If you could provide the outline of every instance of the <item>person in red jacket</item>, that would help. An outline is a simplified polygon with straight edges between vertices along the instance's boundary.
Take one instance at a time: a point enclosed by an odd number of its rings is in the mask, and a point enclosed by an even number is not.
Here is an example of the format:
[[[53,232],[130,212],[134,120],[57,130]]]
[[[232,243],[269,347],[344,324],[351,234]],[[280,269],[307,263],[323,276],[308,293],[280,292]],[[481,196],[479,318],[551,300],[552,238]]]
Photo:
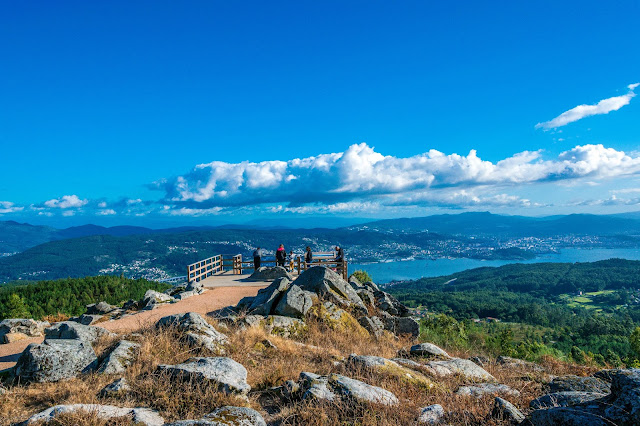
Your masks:
[[[276,265],[284,267],[285,266],[286,256],[287,256],[286,251],[283,244],[280,244],[280,245],[276,252]]]

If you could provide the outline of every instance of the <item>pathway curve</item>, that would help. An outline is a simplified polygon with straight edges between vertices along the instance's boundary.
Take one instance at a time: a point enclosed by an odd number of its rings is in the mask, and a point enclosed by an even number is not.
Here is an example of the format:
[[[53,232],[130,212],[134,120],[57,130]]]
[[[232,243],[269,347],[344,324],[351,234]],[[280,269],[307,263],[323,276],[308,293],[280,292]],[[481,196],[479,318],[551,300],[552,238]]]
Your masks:
[[[163,305],[154,310],[141,312],[121,319],[105,322],[97,325],[118,333],[135,331],[153,324],[161,317],[179,313],[196,312],[202,315],[223,307],[237,304],[240,299],[247,296],[255,296],[258,290],[267,286],[268,282],[239,283],[229,282],[230,287],[223,287],[207,285],[208,290],[202,294],[175,303]],[[42,343],[43,337],[23,340],[8,344],[0,344],[0,371],[14,366],[21,352],[31,343]]]

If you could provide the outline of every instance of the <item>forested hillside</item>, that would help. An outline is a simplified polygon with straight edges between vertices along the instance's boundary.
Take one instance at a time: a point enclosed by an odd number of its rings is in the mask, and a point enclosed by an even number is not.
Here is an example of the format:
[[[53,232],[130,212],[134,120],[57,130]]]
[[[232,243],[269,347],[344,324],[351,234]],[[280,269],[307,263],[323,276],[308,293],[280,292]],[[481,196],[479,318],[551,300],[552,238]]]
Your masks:
[[[444,314],[463,325],[466,329],[494,333],[493,339],[506,339],[516,349],[518,343],[540,344],[568,355],[577,350],[601,356],[605,359],[615,361],[632,355],[629,338],[634,329],[640,325],[640,261],[613,259],[592,263],[561,264],[557,263],[514,264],[496,268],[478,268],[443,277],[427,278],[390,285],[389,291],[409,306],[422,306],[430,312]],[[471,320],[497,318],[501,323],[483,321],[478,323]]]
[[[162,291],[169,287],[168,285],[141,279],[135,280],[117,276],[97,276],[93,277],[63,279],[52,281],[41,281],[30,283],[16,283],[0,286],[0,320],[7,318],[22,318],[27,317],[39,319],[47,315],[55,315],[59,313],[70,315],[79,315],[85,312],[85,305],[105,301],[110,304],[117,305],[130,299],[140,299],[148,289]]]

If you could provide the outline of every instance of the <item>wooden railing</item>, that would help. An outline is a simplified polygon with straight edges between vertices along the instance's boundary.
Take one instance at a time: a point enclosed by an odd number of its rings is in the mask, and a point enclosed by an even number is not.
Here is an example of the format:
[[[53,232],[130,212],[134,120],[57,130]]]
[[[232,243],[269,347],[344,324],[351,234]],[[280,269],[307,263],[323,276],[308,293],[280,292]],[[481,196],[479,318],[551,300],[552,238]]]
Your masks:
[[[254,266],[253,261],[243,261],[241,253],[236,255],[217,255],[192,264],[188,265],[188,282],[199,281],[220,272],[230,271],[234,274],[242,274],[247,270],[253,270]],[[314,252],[313,257],[314,261],[310,263],[305,262],[302,255],[296,255],[294,259],[289,259],[285,262],[285,266],[292,272],[296,271],[298,275],[305,271],[312,266],[324,266],[332,269],[339,273],[346,280],[348,277],[348,264],[346,260],[340,261],[335,261],[335,252]],[[262,266],[276,266],[276,259],[264,259],[260,262]]]
[[[218,255],[196,262],[187,266],[187,276],[188,282],[200,281],[205,278],[213,275],[219,272],[223,271],[223,262],[222,255]]]

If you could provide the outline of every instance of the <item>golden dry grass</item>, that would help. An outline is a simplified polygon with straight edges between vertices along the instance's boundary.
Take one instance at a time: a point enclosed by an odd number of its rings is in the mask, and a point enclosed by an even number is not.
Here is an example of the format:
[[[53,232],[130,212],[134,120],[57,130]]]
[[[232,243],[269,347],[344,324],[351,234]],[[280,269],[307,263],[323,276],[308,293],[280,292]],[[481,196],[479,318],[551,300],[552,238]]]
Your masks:
[[[448,412],[446,421],[451,424],[468,425],[503,424],[489,417],[495,397],[487,396],[478,399],[453,394],[459,385],[467,383],[464,378],[456,376],[432,379],[439,385],[431,391],[417,384],[413,385],[397,375],[368,371],[340,362],[351,353],[394,358],[400,349],[408,347],[412,342],[389,335],[380,339],[364,336],[349,327],[336,327],[312,317],[304,334],[296,341],[269,334],[261,328],[224,331],[230,338],[226,354],[248,369],[248,382],[252,388],[248,401],[222,393],[213,385],[191,381],[178,381],[155,371],[158,364],[177,364],[195,356],[215,356],[205,349],[189,347],[173,329],[157,330],[150,328],[131,338],[141,344],[140,354],[124,375],[132,390],[120,396],[98,397],[97,392],[117,377],[91,374],[63,382],[13,386],[10,393],[3,395],[0,405],[0,426],[24,420],[33,414],[56,404],[91,403],[133,407],[148,407],[158,410],[165,420],[197,419],[223,405],[249,406],[261,412],[268,423],[286,425],[401,425],[414,423],[420,407],[438,403]],[[296,381],[302,370],[319,374],[339,373],[394,392],[401,402],[397,407],[350,403],[322,404],[283,400],[269,390],[289,380]],[[506,398],[526,412],[530,400],[543,394],[543,384],[550,378],[545,374],[503,368],[497,365],[490,365],[485,368],[499,381],[521,392],[521,396]],[[595,370],[569,365],[550,359],[545,363],[548,373],[556,375],[569,374],[587,375]],[[103,425],[102,420],[85,416],[69,415],[56,421],[61,425]],[[115,343],[115,339],[103,339],[94,345],[99,356]],[[277,348],[273,348],[263,342],[267,339]],[[451,353],[457,357],[470,354]]]

